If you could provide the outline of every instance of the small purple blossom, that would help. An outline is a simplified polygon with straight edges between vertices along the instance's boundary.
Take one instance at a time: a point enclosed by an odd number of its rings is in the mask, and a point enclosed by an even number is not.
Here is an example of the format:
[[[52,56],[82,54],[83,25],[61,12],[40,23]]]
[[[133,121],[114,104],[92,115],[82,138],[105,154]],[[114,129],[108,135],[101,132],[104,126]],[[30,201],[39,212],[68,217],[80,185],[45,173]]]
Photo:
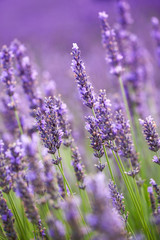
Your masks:
[[[114,140],[116,136],[116,129],[115,125],[112,120],[111,108],[111,104],[109,99],[107,99],[106,92],[105,90],[100,90],[100,92],[98,96],[94,105],[94,108],[97,121],[97,125],[100,130],[100,131],[102,138],[103,141],[107,141]]]
[[[63,224],[58,220],[56,220],[54,216],[50,215],[49,217],[48,215],[47,222],[49,228],[48,232],[50,237],[52,238],[50,239],[59,240],[63,240],[67,239],[65,237],[65,228]]]
[[[72,231],[71,235],[71,239],[77,239],[81,240],[84,239],[83,229],[81,228],[80,223],[80,218],[78,210],[78,208],[80,204],[79,198],[73,197],[69,197],[71,198],[66,198],[64,202],[62,204],[62,208],[64,212],[66,221],[68,222],[70,226]]]
[[[52,202],[52,206],[55,206],[53,207],[58,208],[58,203],[57,205],[58,197],[58,191],[56,175],[55,171],[54,171],[52,163],[48,160],[49,161],[45,160],[44,163],[44,173],[45,177],[44,180],[46,191],[49,196],[49,198]]]
[[[125,223],[127,223],[128,215],[129,214],[125,215],[125,207],[123,199],[124,199],[124,198],[123,194],[121,194],[118,192],[116,184],[115,185],[113,181],[110,181],[108,185],[109,187],[111,197],[112,201],[113,207],[115,207],[119,214],[123,216]]]
[[[117,111],[115,116],[116,120],[117,132],[116,143],[119,150],[120,155],[121,155],[125,158],[130,159],[133,167],[136,169],[138,167],[139,169],[139,166],[137,154],[135,151],[131,135],[130,125],[128,120],[126,120],[124,115],[123,114],[121,110],[120,110],[118,111]]]
[[[160,139],[156,130],[156,124],[151,116],[148,116],[145,120],[139,119],[139,121],[143,128],[143,133],[149,146],[149,149],[152,151],[157,152],[159,150],[160,146]]]
[[[97,121],[93,116],[89,116],[87,117],[86,118],[86,128],[88,132],[89,132],[91,136],[90,135],[91,147],[93,148],[94,152],[94,156],[98,158],[101,158],[102,157],[104,153],[102,143],[103,145],[102,134],[101,135],[100,131],[98,127]]]
[[[26,183],[22,178],[18,178],[17,181],[16,192],[21,199],[24,205],[26,215],[30,221],[34,224],[38,224],[39,218],[38,210],[37,209],[34,202],[34,197],[30,192],[28,188]]]
[[[16,81],[15,80],[13,72],[12,61],[13,56],[11,52],[7,47],[8,46],[3,46],[3,47],[0,54],[0,58],[2,66],[1,80],[3,81],[6,86],[7,95],[11,96],[9,97],[13,96],[15,88]]]
[[[59,127],[57,112],[56,106],[54,104],[54,99],[50,97],[45,99],[45,110],[42,114],[42,112],[39,108],[36,112],[37,127],[39,131],[40,135],[44,145],[48,150],[49,153],[54,154],[60,148],[62,141],[62,135],[63,135],[62,131]]]
[[[73,165],[76,177],[79,184],[79,188],[81,189],[85,189],[84,180],[84,166],[81,161],[81,157],[77,147],[73,147],[71,148],[72,154],[72,165]]]
[[[156,157],[158,156],[153,156],[153,157],[152,161],[157,164],[160,165],[160,158]]]
[[[156,53],[159,66],[160,66],[160,26],[159,19],[157,17],[153,17],[151,18],[152,28],[152,36],[155,42],[156,46]]]
[[[124,0],[119,0],[117,1],[117,5],[119,16],[117,17],[119,17],[118,21],[120,25],[123,29],[125,29],[130,25],[134,22],[133,21],[130,10],[130,6],[128,2]]]
[[[89,224],[93,230],[98,232],[98,238],[96,239],[126,239],[124,231],[124,224],[120,217],[120,216],[115,208],[112,208],[112,206],[110,194],[106,185],[105,184],[105,178],[103,173],[99,173],[95,175],[86,179],[86,189],[88,193],[91,198],[92,213],[91,214],[87,216],[87,219]]]
[[[115,76],[120,76],[123,71],[122,64],[121,64],[123,56],[119,53],[118,45],[116,39],[115,31],[109,26],[108,19],[108,15],[104,12],[100,12],[99,14],[100,24],[101,22],[102,39],[102,43],[104,47],[107,51],[107,55],[106,59],[107,61],[111,66],[111,73],[117,75]]]
[[[75,43],[73,43],[72,51],[71,56],[72,54],[73,58],[71,66],[73,72],[74,72],[77,84],[78,84],[79,93],[81,98],[82,98],[83,104],[92,109],[95,99],[95,94],[93,90],[93,88],[87,77],[84,64],[81,58],[81,53],[77,44]]]
[[[71,130],[71,126],[68,116],[68,110],[66,105],[61,99],[60,94],[58,97],[54,97],[53,99],[55,103],[54,102],[57,111],[57,115],[59,127],[62,130],[63,134],[62,138],[63,140],[63,144],[67,147],[69,147],[71,145],[72,141]]]
[[[11,145],[7,151],[6,150],[5,156],[9,161],[11,165],[11,171],[14,173],[19,173],[22,169],[23,171],[24,165],[24,150],[22,146],[22,144],[20,140],[17,140],[12,146]]]

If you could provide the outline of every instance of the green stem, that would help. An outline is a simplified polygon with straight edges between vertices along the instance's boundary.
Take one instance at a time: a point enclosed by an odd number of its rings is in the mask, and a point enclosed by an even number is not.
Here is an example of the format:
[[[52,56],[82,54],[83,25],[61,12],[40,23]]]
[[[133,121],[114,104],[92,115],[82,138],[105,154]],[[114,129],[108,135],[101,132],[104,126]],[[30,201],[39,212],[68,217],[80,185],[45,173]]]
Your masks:
[[[17,122],[19,130],[21,134],[22,135],[23,135],[23,131],[20,121],[17,110],[15,109],[14,111]],[[14,101],[13,96],[12,98],[11,96],[11,100],[15,106]]]
[[[122,162],[121,159],[117,153],[117,157],[116,156],[113,150],[112,152],[114,156],[121,173],[124,180],[127,188],[129,192],[133,202],[136,209],[141,222],[145,233],[146,233],[148,240],[153,239],[153,238],[150,232],[146,223],[142,209],[136,197],[132,187],[129,180],[128,179],[128,178],[124,172],[125,172],[125,170]],[[117,158],[118,157],[118,160]]]
[[[105,156],[108,166],[111,177],[113,182],[115,183],[115,181],[112,171],[109,161],[109,160],[105,146],[103,144],[103,148],[104,150]]]
[[[11,194],[10,191],[7,195],[11,206],[16,220],[20,233],[21,237],[25,239],[24,237],[26,237],[25,230],[21,221],[21,218],[20,218],[15,205]]]
[[[119,77],[119,82],[120,86],[123,99],[124,102],[127,115],[128,118],[130,122],[131,132],[133,139],[134,144],[136,149],[137,149],[136,138],[134,132],[134,131],[131,115],[129,109],[129,108],[126,95],[122,79],[123,78]]]

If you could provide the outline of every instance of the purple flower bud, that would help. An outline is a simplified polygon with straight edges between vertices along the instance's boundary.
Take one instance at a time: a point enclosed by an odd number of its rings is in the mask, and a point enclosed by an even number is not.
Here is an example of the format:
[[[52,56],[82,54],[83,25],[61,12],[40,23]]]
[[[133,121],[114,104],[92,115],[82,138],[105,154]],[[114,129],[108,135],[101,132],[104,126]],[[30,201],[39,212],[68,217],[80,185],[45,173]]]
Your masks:
[[[8,46],[4,46],[2,49],[0,56],[2,67],[2,72],[1,77],[2,83],[3,81],[6,86],[6,89],[7,93],[9,96],[13,96],[16,82],[14,78],[12,63],[12,60],[13,56],[7,47]]]

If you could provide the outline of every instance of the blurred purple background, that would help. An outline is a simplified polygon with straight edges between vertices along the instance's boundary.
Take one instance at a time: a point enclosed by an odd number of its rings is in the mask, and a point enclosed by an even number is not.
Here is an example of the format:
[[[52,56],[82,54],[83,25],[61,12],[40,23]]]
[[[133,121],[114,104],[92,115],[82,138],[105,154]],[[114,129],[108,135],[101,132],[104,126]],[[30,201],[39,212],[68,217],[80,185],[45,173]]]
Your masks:
[[[114,92],[116,85],[114,81],[109,81],[108,72],[105,61],[105,54],[101,44],[101,37],[98,16],[98,12],[105,10],[109,15],[110,22],[113,23],[117,20],[116,0],[25,0],[0,0],[0,45],[8,44],[15,38],[17,38],[28,46],[37,63],[38,67],[41,71],[48,70],[51,74],[57,85],[58,90],[66,97],[71,96],[75,90],[75,85],[70,70],[71,59],[70,55],[72,44],[73,42],[77,42],[82,51],[82,55],[86,66],[87,72],[96,89],[105,88],[109,92]],[[150,35],[150,18],[154,15],[159,17],[160,13],[160,0],[130,0],[132,14],[135,21],[133,27],[133,31],[135,32],[141,37],[148,48],[152,47],[152,41]]]

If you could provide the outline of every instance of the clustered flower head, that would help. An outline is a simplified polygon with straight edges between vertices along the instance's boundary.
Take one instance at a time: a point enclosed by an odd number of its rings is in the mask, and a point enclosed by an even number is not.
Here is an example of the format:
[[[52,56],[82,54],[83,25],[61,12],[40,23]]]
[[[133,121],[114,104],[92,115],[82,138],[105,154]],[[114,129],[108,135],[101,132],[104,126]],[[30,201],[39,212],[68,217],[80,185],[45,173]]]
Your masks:
[[[115,185],[113,181],[110,181],[108,185],[112,201],[113,207],[115,207],[119,214],[123,216],[123,221],[124,219],[125,223],[127,223],[128,215],[127,213],[125,216],[125,206],[123,201],[124,197],[123,194],[121,194],[118,192],[116,184]]]
[[[8,96],[13,96],[15,88],[16,81],[15,80],[13,70],[13,62],[12,64],[13,59],[13,55],[10,50],[9,50],[7,46],[3,46],[2,51],[1,49],[0,57],[2,68],[1,80],[3,81],[6,86],[6,91]]]
[[[25,46],[18,41],[19,40],[14,40],[11,44],[10,48],[14,55],[16,60],[17,67],[17,71],[15,74],[20,78],[24,92],[27,96],[28,100],[30,104],[30,108],[32,109],[36,109],[41,103],[41,99],[38,98],[35,93],[35,86],[37,73],[32,67],[29,56],[27,55]]]
[[[50,215],[49,217],[48,215],[47,222],[49,228],[48,232],[50,237],[52,238],[50,239],[61,240],[65,240],[65,228],[61,221],[60,221],[56,219],[55,219],[53,215]]]
[[[71,239],[78,239],[82,240],[84,237],[84,233],[82,228],[80,224],[80,216],[78,210],[78,208],[80,204],[80,199],[75,197],[69,197],[71,198],[67,198],[66,201],[62,203],[62,207],[64,211],[66,221],[68,222],[72,230],[72,234]]]
[[[117,75],[115,76],[120,76],[123,71],[122,64],[122,56],[119,51],[118,46],[116,39],[115,31],[109,26],[108,19],[108,15],[104,12],[100,12],[99,14],[99,18],[101,23],[102,39],[102,43],[104,47],[107,51],[107,55],[106,59],[109,64],[110,62],[111,68],[111,73]]]
[[[71,55],[73,56],[72,64],[71,65],[72,71],[73,71],[75,75],[76,81],[78,85],[80,97],[82,98],[83,104],[92,109],[94,104],[95,96],[93,88],[91,84],[88,80],[88,77],[87,77],[84,64],[81,58],[81,53],[77,44],[75,43],[73,43],[72,51]]]
[[[104,153],[102,143],[103,143],[102,136],[98,127],[97,121],[93,116],[90,116],[86,117],[86,128],[87,130],[90,134],[91,145],[94,150],[94,156],[98,158],[101,158],[102,157]]]
[[[130,6],[127,1],[123,0],[117,0],[117,6],[119,14],[119,19],[118,21],[122,28],[125,29],[129,26],[128,25],[132,24],[133,22],[133,21],[130,10]]]
[[[149,149],[152,151],[157,152],[159,150],[160,146],[160,139],[156,130],[156,124],[151,116],[149,116],[144,120],[140,119],[139,121],[143,128],[143,132],[147,142],[149,146]]]
[[[116,112],[115,118],[116,118],[117,136],[116,140],[118,148],[119,148],[119,153],[125,158],[130,159],[131,162],[133,167],[136,168],[138,167],[138,169],[135,171],[137,172],[133,172],[133,175],[136,175],[134,174],[139,172],[139,170],[139,166],[137,154],[135,151],[131,135],[130,124],[129,125],[129,120],[126,120],[125,117],[120,108],[120,110]],[[128,174],[131,175],[131,172]],[[138,172],[137,171],[138,170]]]
[[[156,50],[157,58],[159,66],[160,66],[160,26],[159,19],[157,17],[153,17],[151,18],[152,28],[152,36],[155,42],[156,46]]]
[[[49,153],[54,154],[55,154],[58,149],[60,148],[62,141],[62,137],[63,133],[58,124],[58,120],[57,111],[56,107],[54,103],[54,99],[50,97],[45,99],[45,110],[43,113],[39,108],[36,113],[37,127],[39,131],[40,135],[44,145],[48,150]]]
[[[98,96],[94,105],[94,108],[97,121],[97,125],[100,130],[100,131],[102,138],[103,141],[111,141],[115,139],[116,135],[116,127],[111,117],[112,117],[111,110],[111,103],[109,99],[107,99],[106,92],[105,90],[100,90],[100,92]]]
[[[80,189],[85,189],[84,180],[84,168],[85,168],[83,164],[82,163],[80,154],[77,147],[73,147],[71,148],[72,154],[72,164],[74,168],[75,173],[79,186]]]
[[[98,174],[92,177],[88,177],[86,181],[86,189],[90,196],[91,196],[92,204],[92,213],[88,215],[87,220],[91,228],[95,230],[97,234],[97,239],[118,239],[118,240],[122,239],[126,239],[125,234],[124,227],[124,223],[116,209],[111,208],[111,199],[110,194],[105,184],[105,181],[103,173],[98,173]]]
[[[58,121],[59,128],[62,130],[63,134],[62,138],[63,140],[63,144],[67,147],[69,147],[70,146],[72,142],[71,129],[71,124],[68,117],[68,110],[66,105],[61,99],[60,94],[58,97],[54,97],[54,102],[56,103],[54,103],[56,108]]]

